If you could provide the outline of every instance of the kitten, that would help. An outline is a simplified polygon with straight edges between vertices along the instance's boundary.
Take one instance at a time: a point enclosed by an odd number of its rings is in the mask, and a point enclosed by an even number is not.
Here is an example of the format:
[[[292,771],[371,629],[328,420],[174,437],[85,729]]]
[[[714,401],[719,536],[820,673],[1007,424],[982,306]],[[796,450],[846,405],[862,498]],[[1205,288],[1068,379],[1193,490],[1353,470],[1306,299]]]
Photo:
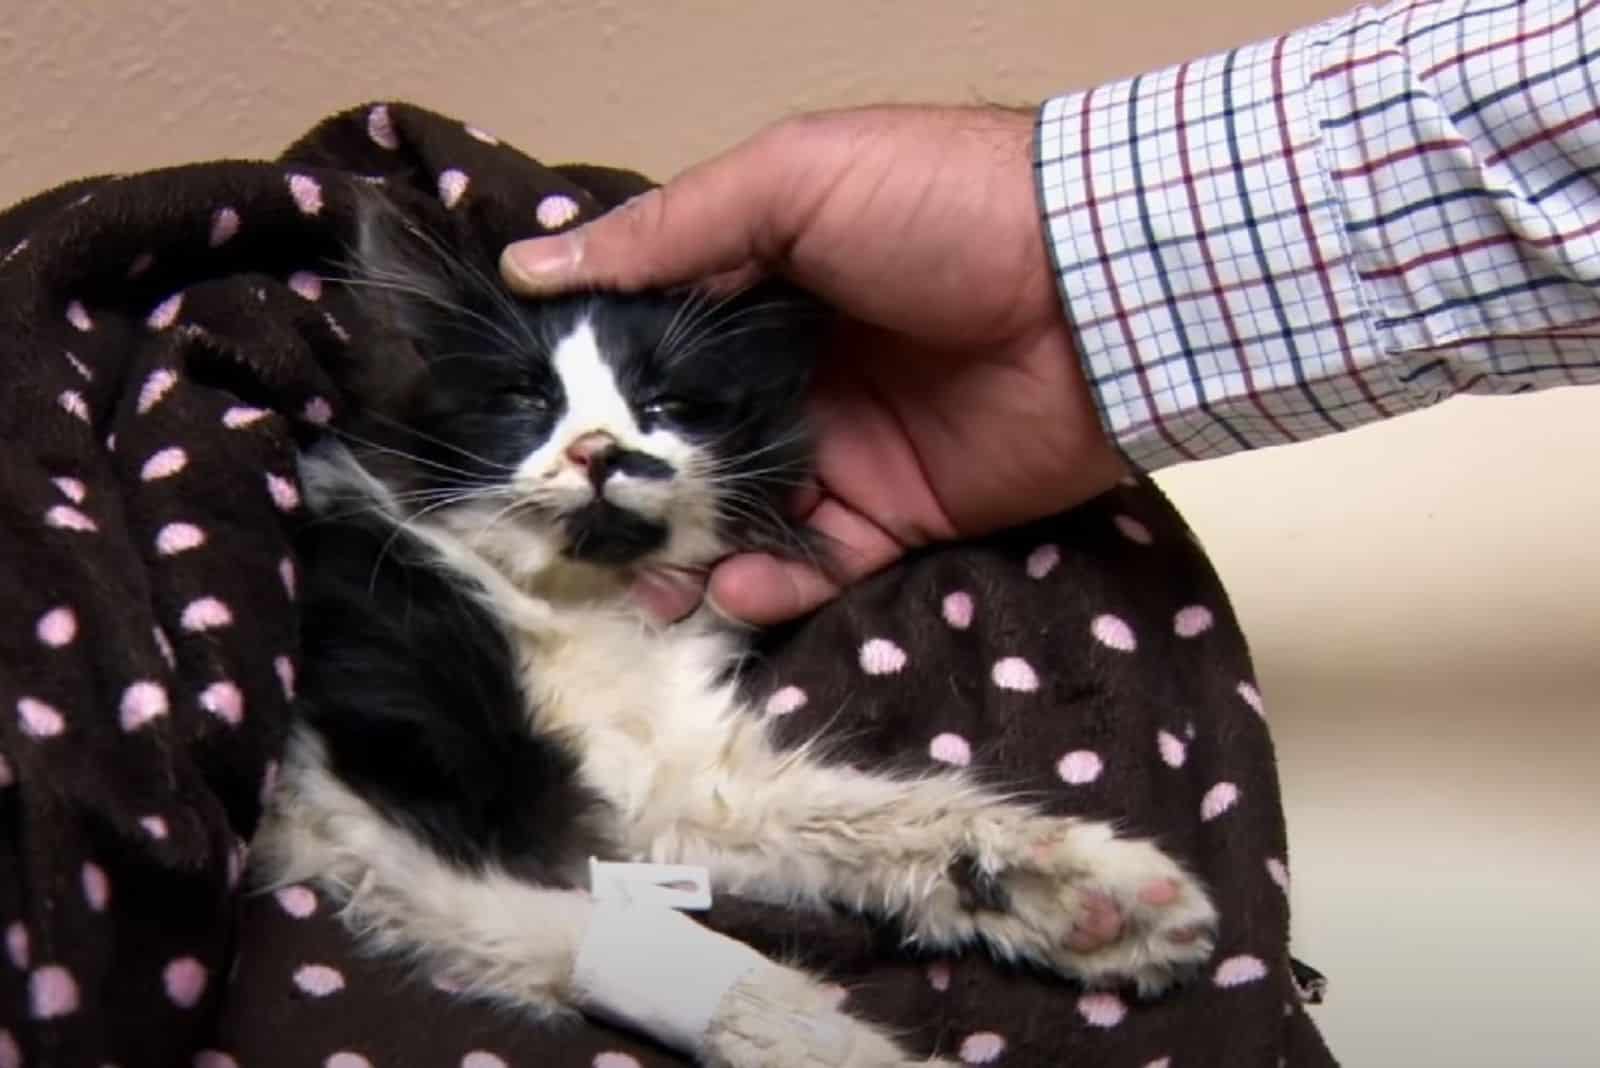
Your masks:
[[[1215,914],[1201,885],[1150,843],[1117,837],[1108,825],[1045,816],[990,793],[958,770],[899,777],[826,764],[809,751],[778,751],[736,688],[740,635],[704,610],[672,628],[646,621],[626,593],[632,579],[654,569],[701,568],[734,548],[799,546],[782,508],[809,461],[802,404],[816,330],[800,301],[765,287],[722,301],[699,295],[594,295],[522,304],[392,210],[367,211],[351,283],[390,330],[367,354],[360,412],[302,456],[301,471],[313,517],[297,538],[304,588],[301,690],[282,780],[252,854],[266,886],[313,880],[343,904],[349,925],[374,948],[406,954],[439,981],[539,1016],[579,1011],[633,1026],[709,1065],[883,1068],[918,1063],[878,1029],[841,1012],[822,984],[662,907],[607,903],[590,894],[589,857],[705,866],[713,889],[803,906],[840,905],[891,920],[921,950],[975,947],[1097,984],[1129,982],[1156,992],[1210,955]],[[1085,946],[1081,928],[1104,927],[1109,901],[1123,921],[1103,945]]]

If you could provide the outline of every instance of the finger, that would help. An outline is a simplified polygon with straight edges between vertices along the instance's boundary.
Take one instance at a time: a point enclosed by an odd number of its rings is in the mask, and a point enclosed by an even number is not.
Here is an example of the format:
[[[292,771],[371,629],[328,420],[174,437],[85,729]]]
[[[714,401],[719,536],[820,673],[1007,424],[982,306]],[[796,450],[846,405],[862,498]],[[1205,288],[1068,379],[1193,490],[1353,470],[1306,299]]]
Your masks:
[[[723,614],[757,625],[777,623],[803,615],[838,595],[840,588],[885,567],[904,554],[904,547],[862,516],[831,498],[823,498],[811,511],[808,524],[824,538],[827,569],[759,554],[736,555],[720,564],[712,574],[707,598]]]
[[[710,160],[694,166],[665,185],[636,197],[588,224],[559,235],[516,242],[504,249],[500,262],[503,276],[512,289],[534,295],[576,288],[634,289],[670,286],[743,270],[777,242],[785,242],[776,219],[780,185],[788,180],[772,138],[757,136]]]
[[[706,598],[716,611],[728,617],[758,626],[783,622],[808,613],[838,595],[839,587],[819,571],[811,566],[763,555],[751,554],[731,557],[713,569]]]

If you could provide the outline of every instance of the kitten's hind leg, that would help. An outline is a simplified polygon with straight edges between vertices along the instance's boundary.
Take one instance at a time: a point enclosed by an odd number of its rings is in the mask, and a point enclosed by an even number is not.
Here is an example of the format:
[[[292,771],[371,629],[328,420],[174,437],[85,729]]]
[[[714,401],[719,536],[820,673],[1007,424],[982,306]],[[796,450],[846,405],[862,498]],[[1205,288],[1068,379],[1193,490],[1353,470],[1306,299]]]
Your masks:
[[[366,804],[313,762],[294,761],[292,748],[290,766],[252,851],[255,881],[268,887],[311,880],[343,904],[342,918],[367,947],[409,959],[442,984],[546,1020],[581,1013],[632,1027],[715,1068],[908,1068],[925,1062],[909,1057],[877,1029],[842,1012],[822,983],[668,909],[641,910],[597,903],[586,891],[535,886],[492,867],[470,869],[451,864]]]
[[[1002,798],[957,771],[897,778],[823,763],[805,751],[775,752],[758,719],[734,723],[716,755],[714,773],[703,768],[672,776],[678,783],[670,821],[642,820],[629,844],[656,860],[706,865],[716,885],[776,899],[827,901],[898,920],[910,942],[924,949],[953,950],[978,942],[1003,959],[1027,961],[1097,986],[1130,983],[1155,994],[1195,971],[1211,954],[1217,917],[1207,892],[1197,879],[1151,842],[1121,836],[1105,823],[1050,816]]]

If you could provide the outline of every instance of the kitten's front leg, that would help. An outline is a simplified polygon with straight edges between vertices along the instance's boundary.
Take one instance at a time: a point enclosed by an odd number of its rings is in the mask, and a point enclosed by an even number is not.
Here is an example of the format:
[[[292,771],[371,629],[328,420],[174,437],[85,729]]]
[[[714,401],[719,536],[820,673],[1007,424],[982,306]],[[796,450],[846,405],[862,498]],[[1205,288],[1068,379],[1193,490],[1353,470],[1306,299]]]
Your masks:
[[[808,754],[775,752],[757,721],[736,726],[712,776],[700,771],[670,825],[652,828],[643,847],[658,859],[707,865],[718,885],[771,898],[826,900],[900,921],[911,944],[943,951],[981,942],[1002,959],[1029,961],[1096,986],[1134,982],[1143,993],[1158,993],[1204,962],[1212,950],[1217,915],[1201,883],[1151,842],[1120,837],[1105,823],[1047,816],[999,797],[957,771],[900,779],[821,763]]]

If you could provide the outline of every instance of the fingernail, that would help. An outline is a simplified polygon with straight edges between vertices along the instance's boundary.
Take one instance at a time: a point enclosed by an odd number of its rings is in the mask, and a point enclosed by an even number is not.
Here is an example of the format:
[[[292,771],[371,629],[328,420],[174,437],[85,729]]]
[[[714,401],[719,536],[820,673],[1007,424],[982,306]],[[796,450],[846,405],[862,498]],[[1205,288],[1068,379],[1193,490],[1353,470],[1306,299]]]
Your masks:
[[[582,246],[580,230],[554,237],[531,239],[511,244],[505,251],[504,258],[507,271],[518,281],[532,285],[544,285],[559,281],[574,270],[581,260]]]

